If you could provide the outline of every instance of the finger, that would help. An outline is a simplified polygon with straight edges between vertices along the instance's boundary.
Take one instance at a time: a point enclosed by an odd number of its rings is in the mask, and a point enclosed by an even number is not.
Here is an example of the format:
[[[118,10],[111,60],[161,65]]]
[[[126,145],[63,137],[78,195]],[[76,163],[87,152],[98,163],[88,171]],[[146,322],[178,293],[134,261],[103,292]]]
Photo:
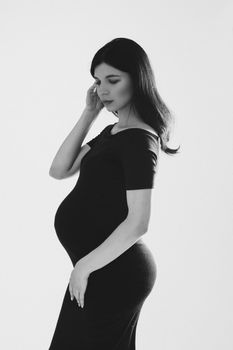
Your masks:
[[[79,298],[81,307],[83,308],[84,306],[84,294],[81,293]]]
[[[74,293],[74,294],[78,304],[79,307],[80,305],[79,296],[79,292],[77,291],[75,292]]]
[[[95,88],[97,84],[95,83],[94,83],[90,86],[89,90],[91,90]]]
[[[71,300],[73,300],[74,296],[73,296],[71,284],[69,282],[69,289]]]

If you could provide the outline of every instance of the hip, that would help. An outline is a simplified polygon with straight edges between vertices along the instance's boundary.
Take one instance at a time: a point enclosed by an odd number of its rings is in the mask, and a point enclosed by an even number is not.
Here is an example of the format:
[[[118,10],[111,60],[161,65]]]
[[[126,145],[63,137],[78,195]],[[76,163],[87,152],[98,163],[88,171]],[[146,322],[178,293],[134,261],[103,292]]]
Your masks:
[[[155,262],[151,252],[144,242],[137,242],[117,258],[100,269],[94,271],[89,275],[87,288],[85,297],[88,305],[100,310],[100,312],[112,312],[113,308],[117,310],[134,308],[142,304],[152,290],[156,280],[157,271]]]
[[[134,244],[119,256],[108,264],[97,270],[93,271],[90,275],[99,278],[107,278],[110,280],[127,280],[131,279],[135,281],[143,281],[147,280],[155,281],[157,273],[157,268],[155,260],[153,255],[151,251],[147,245],[140,239]]]

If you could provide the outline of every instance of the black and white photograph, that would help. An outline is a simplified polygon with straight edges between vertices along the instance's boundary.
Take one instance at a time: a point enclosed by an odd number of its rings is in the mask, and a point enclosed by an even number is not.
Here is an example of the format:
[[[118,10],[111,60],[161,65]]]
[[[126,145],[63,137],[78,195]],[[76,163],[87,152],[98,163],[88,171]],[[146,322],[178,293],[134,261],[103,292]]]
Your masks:
[[[0,0],[0,24],[1,158],[2,162],[1,201],[1,325],[0,348],[4,350],[233,350],[233,257],[232,253],[233,239],[233,111],[232,102],[233,80],[233,3],[227,0],[205,1],[101,1]]]

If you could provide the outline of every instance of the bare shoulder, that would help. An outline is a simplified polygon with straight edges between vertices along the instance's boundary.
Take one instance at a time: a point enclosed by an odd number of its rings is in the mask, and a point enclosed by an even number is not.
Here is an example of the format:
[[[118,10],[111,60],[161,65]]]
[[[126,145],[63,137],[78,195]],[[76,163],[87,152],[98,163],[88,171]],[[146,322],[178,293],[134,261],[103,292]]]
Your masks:
[[[149,131],[152,133],[156,134],[158,137],[158,135],[153,128],[149,125],[145,123],[141,122],[138,122],[136,123],[130,127],[126,128],[119,128],[116,126],[113,127],[111,131],[113,133],[115,130],[115,133],[129,129],[136,129],[134,128],[143,129]]]
[[[138,127],[142,128],[151,132],[157,134],[153,128],[149,125],[144,123],[141,123],[141,125],[140,123]]]

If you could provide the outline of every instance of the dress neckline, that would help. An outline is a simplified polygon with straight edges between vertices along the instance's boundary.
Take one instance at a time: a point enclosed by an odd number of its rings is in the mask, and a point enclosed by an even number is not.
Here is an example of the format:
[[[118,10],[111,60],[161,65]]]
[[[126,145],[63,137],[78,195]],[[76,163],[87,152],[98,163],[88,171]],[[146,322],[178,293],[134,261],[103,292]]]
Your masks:
[[[111,132],[113,128],[117,123],[115,123],[110,125],[109,124],[108,134],[112,137],[113,137],[121,133],[131,130],[138,130],[146,132],[152,135],[156,138],[158,139],[159,137],[158,135],[148,130],[142,128],[138,128],[134,127],[125,129],[118,132],[114,134],[111,133]]]

